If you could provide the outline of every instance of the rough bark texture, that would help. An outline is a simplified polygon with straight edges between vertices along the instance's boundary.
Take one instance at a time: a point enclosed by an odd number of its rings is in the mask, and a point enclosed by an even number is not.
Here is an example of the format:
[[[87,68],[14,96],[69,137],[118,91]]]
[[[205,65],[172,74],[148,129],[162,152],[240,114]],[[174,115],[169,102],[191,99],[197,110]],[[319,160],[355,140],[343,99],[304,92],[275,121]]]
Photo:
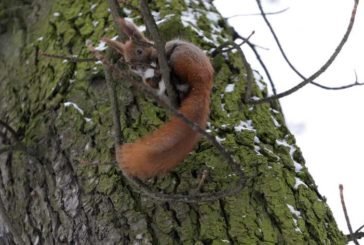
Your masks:
[[[114,165],[111,111],[106,87],[103,81],[102,66],[92,63],[72,63],[36,56],[38,50],[50,53],[89,56],[84,44],[86,39],[96,42],[103,36],[114,36],[115,32],[107,8],[107,0],[47,1],[5,0],[0,5],[0,51],[1,57],[0,84],[0,116],[18,132],[22,142],[37,152],[38,160],[22,152],[0,154],[0,195],[4,208],[0,218],[0,243],[12,244],[19,239],[25,244],[248,244],[344,244],[344,237],[337,227],[329,208],[317,189],[304,164],[304,159],[286,125],[278,104],[248,106],[243,104],[246,72],[238,53],[230,53],[214,57],[213,64],[216,72],[211,111],[210,129],[242,165],[248,178],[247,185],[240,194],[219,201],[197,205],[178,203],[156,203],[134,191]],[[231,37],[221,17],[208,2],[194,0],[154,1],[153,9],[156,19],[167,18],[161,28],[167,40],[173,37],[180,37],[196,43],[208,51]],[[173,173],[153,181],[155,187],[168,192],[187,192],[197,186],[202,169],[208,169],[209,177],[203,188],[204,192],[226,188],[234,183],[235,178],[216,150],[206,141],[202,141],[194,153]],[[152,130],[166,120],[166,112],[136,91],[124,84],[119,93],[126,112],[122,127],[125,141],[131,141]],[[256,75],[256,82],[253,86],[253,96],[261,97],[266,95],[266,85]],[[141,19],[136,12],[123,10],[139,24]],[[2,138],[0,148],[14,141]]]

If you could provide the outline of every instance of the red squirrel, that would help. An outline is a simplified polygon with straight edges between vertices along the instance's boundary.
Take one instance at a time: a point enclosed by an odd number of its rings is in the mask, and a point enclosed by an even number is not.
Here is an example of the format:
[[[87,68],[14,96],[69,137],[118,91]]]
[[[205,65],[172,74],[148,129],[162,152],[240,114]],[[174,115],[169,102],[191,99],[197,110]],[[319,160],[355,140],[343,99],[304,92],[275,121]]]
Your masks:
[[[170,120],[153,132],[137,140],[133,143],[128,143],[116,146],[116,158],[118,163],[122,170],[130,176],[137,177],[141,179],[145,179],[166,173],[176,167],[194,148],[198,142],[201,136],[190,127],[175,116],[172,116]],[[171,71],[171,79],[180,94],[181,103],[179,109],[182,114],[190,120],[198,124],[201,128],[205,128],[209,116],[210,98],[213,80],[213,68],[209,59],[202,50],[193,44],[182,40],[172,40],[166,43],[166,53]],[[129,65],[131,70],[144,79],[142,80],[153,88],[158,89],[158,95],[164,95],[165,89],[164,81],[162,80],[157,66],[158,62],[157,57],[157,53],[152,41],[148,40],[138,29],[133,23],[121,18],[119,20],[122,30],[129,38],[125,43],[104,38],[103,41],[123,55],[124,59]]]

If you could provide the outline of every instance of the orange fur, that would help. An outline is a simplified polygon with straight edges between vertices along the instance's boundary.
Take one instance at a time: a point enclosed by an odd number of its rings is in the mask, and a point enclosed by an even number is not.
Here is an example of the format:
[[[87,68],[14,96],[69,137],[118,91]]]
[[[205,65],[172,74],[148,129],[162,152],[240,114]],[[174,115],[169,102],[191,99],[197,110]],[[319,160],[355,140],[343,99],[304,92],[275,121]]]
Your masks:
[[[118,147],[117,159],[122,169],[131,176],[135,176],[143,179],[166,173],[177,166],[193,149],[199,140],[200,135],[179,119],[174,116],[168,122],[155,131],[131,144],[124,144]],[[189,119],[197,123],[200,127],[205,128],[209,113],[210,101],[210,93],[212,85],[213,73],[213,69],[208,59],[202,51],[198,49],[198,54],[196,47],[190,48],[191,44],[184,43],[175,50],[171,57],[171,66],[178,77],[188,83],[190,87],[190,92],[182,102],[179,110]]]
[[[175,116],[158,129],[133,143],[129,143],[117,146],[116,157],[120,166],[128,175],[137,177],[143,179],[166,173],[176,167],[194,148],[201,136],[187,125]],[[185,117],[198,124],[201,128],[205,128],[208,119],[210,103],[210,99],[213,77],[213,68],[208,58],[203,51],[191,43],[178,40],[172,40],[166,44],[166,53],[170,54],[169,61],[174,77],[183,82],[189,84],[189,91],[182,101],[179,109]],[[155,50],[144,48],[144,53],[137,55],[134,49],[141,48],[134,44],[132,38],[136,38],[139,41],[150,42],[137,29],[135,25],[124,20],[121,22],[123,31],[132,39],[121,45],[110,42],[109,43],[122,53],[127,61],[137,59],[145,63],[150,63],[155,55]]]

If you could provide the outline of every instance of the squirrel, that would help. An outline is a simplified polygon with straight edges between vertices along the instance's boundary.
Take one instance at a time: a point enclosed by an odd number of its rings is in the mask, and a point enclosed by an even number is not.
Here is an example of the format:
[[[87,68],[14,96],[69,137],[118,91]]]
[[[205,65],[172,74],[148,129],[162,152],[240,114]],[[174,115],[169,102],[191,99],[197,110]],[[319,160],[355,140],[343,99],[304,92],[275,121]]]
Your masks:
[[[167,173],[178,165],[194,148],[198,142],[201,136],[189,126],[174,115],[167,122],[153,132],[139,139],[132,143],[127,143],[116,146],[116,158],[119,165],[126,174],[142,179],[147,179],[159,175]],[[174,84],[181,100],[179,110],[185,117],[194,122],[204,129],[206,126],[210,110],[210,96],[212,88],[214,70],[209,59],[202,50],[190,42],[175,39],[166,43],[165,47],[167,58],[171,71],[171,80]],[[106,38],[101,39],[110,47],[114,48],[122,55],[132,71],[141,77],[145,83],[157,90],[160,97],[165,94],[165,85],[158,69],[157,52],[152,42],[145,37],[132,22],[119,18],[118,20],[123,33],[130,39],[124,43]]]

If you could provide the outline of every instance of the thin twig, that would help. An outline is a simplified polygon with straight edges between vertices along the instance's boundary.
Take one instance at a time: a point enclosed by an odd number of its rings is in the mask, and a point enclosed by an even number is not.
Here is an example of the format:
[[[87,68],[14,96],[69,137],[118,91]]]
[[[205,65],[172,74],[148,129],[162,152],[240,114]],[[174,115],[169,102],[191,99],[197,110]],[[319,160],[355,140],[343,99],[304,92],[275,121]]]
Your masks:
[[[201,175],[198,186],[197,187],[194,191],[195,193],[200,192],[202,187],[205,182],[208,175],[208,170],[206,169],[204,169]]]
[[[54,54],[45,53],[41,51],[39,51],[39,55],[46,57],[58,59],[67,60],[71,62],[79,63],[80,62],[92,62],[99,61],[95,58],[79,58],[74,56],[70,56]]]
[[[355,232],[355,233],[359,233],[361,229],[362,230],[364,227],[364,225],[360,226]]]
[[[347,210],[345,203],[343,192],[343,186],[341,183],[339,186],[340,193],[340,197],[343,210],[346,221],[350,235],[351,238],[353,242],[357,245],[359,245],[358,241],[354,238],[353,233],[352,227],[350,221]]]
[[[308,78],[303,80],[303,81],[294,87],[288,90],[278,94],[258,100],[250,100],[249,103],[253,104],[257,104],[267,102],[287,96],[295,92],[314,80],[327,70],[327,69],[333,62],[336,58],[339,53],[340,53],[350,34],[355,21],[356,14],[359,1],[360,0],[354,0],[354,4],[348,27],[342,39],[337,47],[333,53],[320,69]],[[265,12],[262,8],[260,0],[256,0],[259,7],[262,12],[263,13]],[[294,66],[290,67],[295,71],[297,71],[298,70],[294,68]],[[267,18],[263,15],[264,18],[267,22]],[[267,25],[271,26],[268,20]],[[279,41],[278,38],[276,41],[278,40],[278,45]],[[281,46],[280,49],[282,49],[283,50]],[[275,33],[274,36],[276,36]],[[284,51],[282,54],[283,55]]]
[[[219,53],[226,53],[231,51],[237,48],[233,45],[231,45],[232,41],[226,41],[216,48],[211,52],[211,56],[215,56]],[[249,41],[249,40],[255,33],[255,31],[252,31],[250,35],[244,40],[239,44],[235,44],[240,47]],[[225,48],[229,46],[232,46],[228,48]]]
[[[267,51],[270,49],[266,47],[264,47],[262,46],[251,42],[251,41],[248,40],[248,38],[242,36],[237,32],[235,31],[237,30],[232,30],[232,34],[233,40],[240,39],[247,42],[250,42],[250,44],[257,48],[259,48]]]
[[[34,158],[37,158],[37,155],[34,149],[29,148],[22,143],[22,142],[19,141],[12,145],[3,146],[5,147],[1,148],[0,149],[0,155],[4,153],[10,152],[14,152],[17,151],[22,152],[29,155],[30,156]]]
[[[358,79],[356,71],[355,73],[355,82],[351,84],[341,86],[337,87],[330,87],[315,83],[316,82],[312,82],[312,83],[321,88],[328,90],[340,90],[350,88],[356,86],[360,86],[364,85],[364,83],[362,83],[358,82]]]
[[[235,47],[238,52],[239,53],[245,68],[246,73],[247,75],[246,80],[247,80],[245,92],[245,96],[244,100],[246,103],[249,99],[251,94],[252,86],[254,82],[254,78],[253,76],[251,67],[246,58],[242,50],[238,45],[233,42],[232,41],[232,46]]]
[[[118,40],[126,40],[127,38],[127,37],[123,32],[118,21],[119,18],[121,18],[120,13],[120,7],[118,1],[119,0],[108,0],[108,3],[111,13],[114,24],[115,29],[118,35]]]
[[[16,131],[7,123],[4,121],[0,119],[0,125],[4,127],[12,136],[15,140],[18,140],[18,135]]]
[[[56,54],[52,54],[44,53],[40,52],[40,55],[51,58],[58,59],[68,60],[71,62],[77,63],[82,62],[96,62],[100,60],[96,58],[79,58],[72,56],[60,55]],[[127,65],[139,65],[141,64],[145,66],[145,67],[149,67],[153,69],[156,69],[156,66],[152,64],[139,63],[134,61],[130,62],[123,61]],[[87,40],[85,45],[89,44],[89,40]],[[111,56],[107,56],[110,58],[111,58]]]
[[[118,104],[117,96],[117,92],[114,85],[115,83],[111,75],[111,70],[109,66],[106,66],[103,62],[103,66],[105,73],[105,79],[109,93],[109,94],[113,96],[109,96],[112,108],[112,110],[116,113],[114,114],[120,115],[120,112]],[[120,116],[116,117],[113,117],[114,131],[115,143],[116,143],[115,147],[117,147],[121,144],[123,143],[122,135],[121,133],[121,129]],[[107,52],[107,58],[111,57],[111,52],[110,48]]]
[[[341,90],[350,88],[356,86],[363,86],[364,84],[364,83],[355,82],[351,84],[341,86],[337,87],[330,87],[316,83],[312,82],[314,84],[319,87],[323,89],[330,90]]]
[[[235,32],[234,33],[234,37],[235,35],[237,39],[238,38],[244,41],[246,41],[247,45],[251,48],[266,75],[266,77],[267,77],[272,89],[273,95],[275,95],[277,94],[276,90],[275,85],[269,71],[257,50],[257,46],[251,42],[246,38],[241,36],[239,33]]]
[[[358,233],[354,233],[353,235],[348,234],[350,235],[345,235],[347,239],[347,242],[353,241],[353,239],[360,240],[358,239],[364,238],[364,232],[356,232]]]
[[[277,45],[284,59],[293,71],[301,78],[305,80],[307,80],[307,79],[303,74],[299,72],[288,58],[288,57],[285,52],[271,24],[267,18],[266,17],[267,13],[265,13],[259,0],[256,1],[258,1],[258,5],[262,15]],[[340,90],[349,88],[354,86],[361,85],[356,83],[342,86],[338,87],[330,87],[319,84],[312,80],[310,83],[321,88],[329,90]]]
[[[103,67],[105,75],[105,79],[108,89],[110,102],[111,102],[112,109],[114,116],[113,115],[114,132],[115,148],[122,144],[123,140],[121,132],[120,114],[120,110],[124,110],[124,106],[119,109],[119,105],[116,92],[115,85],[110,68],[103,63]],[[114,24],[116,30],[118,34],[118,40],[123,40],[127,39],[127,37],[122,30],[119,20],[121,18],[120,13],[120,8],[118,0],[108,0],[108,4],[111,11],[112,17]],[[106,54],[107,58],[110,58],[112,53],[111,49],[108,49]],[[98,57],[98,52],[94,52],[98,60],[103,56]]]
[[[288,57],[285,52],[271,24],[268,19],[267,20],[266,14],[264,11],[260,0],[256,0],[257,3],[261,14],[273,37],[283,57],[292,70],[297,74],[303,79],[305,80],[308,79],[304,77],[293,65],[288,58]]]
[[[240,44],[236,44],[235,42],[231,41],[227,41],[216,49],[213,53],[217,54],[216,53],[219,48],[220,52],[225,52],[225,50],[221,50],[225,47],[223,46],[230,46],[232,47],[228,49],[231,50],[235,49],[239,54],[243,63],[247,75],[246,80],[247,80],[246,84],[245,95],[244,101],[247,102],[249,99],[251,94],[252,86],[254,82],[252,71],[251,67],[246,58],[240,46],[242,45]],[[247,39],[244,43],[248,41]],[[250,35],[251,36],[253,33]]]
[[[238,17],[242,17],[255,16],[263,15],[260,13],[253,13],[249,14],[238,14],[227,17],[226,18],[226,19],[230,19]],[[275,15],[283,13],[287,11],[288,9],[289,11],[289,7],[285,8],[281,10],[270,12],[265,12],[265,15]]]
[[[150,11],[146,0],[140,0],[140,5],[141,13],[147,28],[151,35],[157,50],[158,60],[160,67],[160,71],[167,90],[168,96],[173,106],[177,107],[178,103],[178,95],[176,89],[171,82],[170,77],[170,70],[166,56],[165,49],[165,44],[164,40],[160,36],[158,28]]]
[[[267,77],[272,89],[273,95],[276,95],[277,93],[274,82],[268,69],[262,59],[255,46],[253,45],[248,41],[247,43],[248,45],[252,50],[266,75],[266,77]]]

